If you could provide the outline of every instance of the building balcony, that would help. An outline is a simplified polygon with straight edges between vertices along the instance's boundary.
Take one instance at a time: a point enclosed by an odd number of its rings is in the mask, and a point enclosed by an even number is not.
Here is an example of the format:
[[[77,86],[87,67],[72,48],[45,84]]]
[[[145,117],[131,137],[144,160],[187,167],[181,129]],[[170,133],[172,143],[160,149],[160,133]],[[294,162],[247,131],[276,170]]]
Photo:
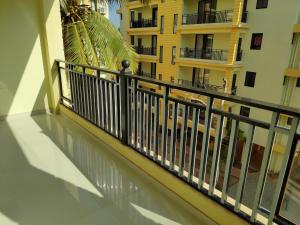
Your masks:
[[[224,90],[225,90],[223,86],[214,85],[207,83],[195,82],[188,80],[182,79],[178,79],[178,84],[183,86],[186,87],[191,87],[196,88],[209,90],[219,92],[224,92]]]
[[[156,74],[152,74],[148,72],[143,71],[139,71],[138,70],[137,75],[142,76],[147,78],[156,79]]]
[[[221,10],[223,11],[218,11],[214,12],[206,11],[202,14],[195,13],[193,14],[184,14],[182,17],[182,25],[195,24],[217,23],[228,23],[232,22],[233,12],[233,10]]]
[[[155,19],[143,19],[141,20],[136,20],[130,21],[130,28],[144,28],[153,27],[157,27],[157,20]]]
[[[227,59],[228,50],[218,49],[208,49],[210,50],[202,49],[185,48],[181,48],[180,51],[180,57],[185,58],[202,59],[207,60],[226,61]]]
[[[138,54],[144,55],[148,55],[155,56],[157,55],[157,49],[152,47],[136,46],[134,46],[134,48]]]

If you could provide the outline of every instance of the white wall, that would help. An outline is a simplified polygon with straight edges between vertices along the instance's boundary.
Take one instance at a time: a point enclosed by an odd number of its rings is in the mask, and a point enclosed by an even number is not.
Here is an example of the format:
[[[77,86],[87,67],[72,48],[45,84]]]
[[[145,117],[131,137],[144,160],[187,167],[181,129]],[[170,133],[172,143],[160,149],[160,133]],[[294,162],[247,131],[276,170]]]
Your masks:
[[[0,13],[1,40],[0,47],[2,53],[0,57],[0,117],[22,113],[41,112],[49,109],[49,103],[53,108],[54,100],[54,96],[50,84],[52,81],[50,77],[54,58],[63,58],[63,50],[59,9],[59,0],[47,0],[49,1],[29,0],[25,1],[21,0],[6,0],[1,2]]]

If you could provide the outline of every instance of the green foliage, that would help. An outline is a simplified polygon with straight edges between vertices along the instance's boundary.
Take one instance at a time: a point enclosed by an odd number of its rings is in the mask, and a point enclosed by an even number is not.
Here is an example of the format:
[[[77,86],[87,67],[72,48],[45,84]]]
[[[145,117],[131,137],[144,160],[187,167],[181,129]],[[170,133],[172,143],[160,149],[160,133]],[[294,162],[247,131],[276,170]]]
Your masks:
[[[111,24],[109,20],[99,13],[92,10],[87,6],[79,4],[80,0],[60,0],[62,20],[63,30],[63,35],[66,60],[72,62],[80,64],[85,64],[93,66],[104,66],[108,68],[116,70],[121,68],[121,62],[125,59],[129,61],[131,65],[130,69],[134,72],[137,68],[137,55],[133,49],[122,37],[119,31]],[[103,3],[108,3],[117,2],[117,0],[103,0]]]

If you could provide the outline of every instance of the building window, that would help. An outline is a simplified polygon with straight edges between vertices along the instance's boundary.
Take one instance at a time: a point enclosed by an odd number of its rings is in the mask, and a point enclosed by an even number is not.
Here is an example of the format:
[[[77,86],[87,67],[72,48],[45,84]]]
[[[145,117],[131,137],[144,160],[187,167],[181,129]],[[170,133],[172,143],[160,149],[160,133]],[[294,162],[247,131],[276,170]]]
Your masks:
[[[135,42],[135,38],[132,34],[132,36],[130,36],[131,40],[131,45],[134,46]]]
[[[178,14],[174,14],[173,27],[173,33],[174,35],[177,31],[178,19]]]
[[[170,82],[173,83],[175,82],[174,76],[171,76],[170,78]]]
[[[120,16],[120,20],[123,20],[123,16],[121,12]]]
[[[159,61],[161,64],[163,61],[163,46],[160,46],[160,50]]]
[[[164,16],[161,16],[161,20],[160,23],[161,21],[160,26],[160,34],[163,34],[164,32]]]
[[[171,55],[172,53],[171,64],[175,65],[173,64],[175,64],[176,52],[176,46],[174,46],[172,47],[172,51]]]
[[[261,9],[269,7],[268,6],[268,0],[257,0],[256,9]]]
[[[249,107],[241,106],[240,109],[240,115],[242,116],[249,117],[250,113],[250,108]]]
[[[252,34],[251,45],[251,49],[256,50],[260,50],[261,48],[263,36],[263,33],[254,33]]]
[[[297,85],[295,86],[300,88],[300,78],[297,78],[296,84]]]
[[[255,85],[256,74],[255,72],[251,72],[247,71],[246,74],[244,86],[250,87],[254,87]]]
[[[292,123],[293,118],[292,117],[288,117],[287,120],[287,125],[291,125]]]

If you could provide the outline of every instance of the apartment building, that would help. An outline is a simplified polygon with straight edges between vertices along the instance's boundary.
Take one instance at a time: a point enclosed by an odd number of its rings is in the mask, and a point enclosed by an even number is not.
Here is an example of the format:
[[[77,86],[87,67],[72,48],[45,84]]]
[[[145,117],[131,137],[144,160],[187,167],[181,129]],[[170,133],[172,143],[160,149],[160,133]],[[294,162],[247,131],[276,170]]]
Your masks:
[[[299,31],[299,21],[300,1],[292,0],[288,4],[279,0],[257,0],[253,1],[241,0],[150,0],[144,4],[140,1],[131,1],[124,3],[118,11],[121,19],[120,31],[127,41],[131,43],[139,55],[139,65],[138,74],[148,77],[192,87],[199,87],[230,94],[296,107],[300,108],[300,81],[299,64],[300,60]],[[222,100],[217,106],[244,116],[264,120],[271,120],[271,113],[238,104],[229,104]],[[272,170],[278,173],[279,164],[276,154],[281,154],[286,141],[286,137],[277,137],[276,140]],[[254,138],[254,142],[259,150],[266,145],[267,133],[265,129],[258,129]],[[198,96],[184,96],[184,93],[176,93],[181,94],[188,100],[198,100],[205,104],[206,100]],[[289,126],[291,119],[281,116],[280,121],[282,126]],[[240,129],[246,132],[247,126],[240,124]],[[151,89],[159,90],[152,85]]]
[[[108,20],[109,16],[109,6],[108,4],[104,4],[99,1],[101,0],[81,0],[81,2],[79,3],[91,6],[91,9],[96,11],[100,13],[106,17]]]

